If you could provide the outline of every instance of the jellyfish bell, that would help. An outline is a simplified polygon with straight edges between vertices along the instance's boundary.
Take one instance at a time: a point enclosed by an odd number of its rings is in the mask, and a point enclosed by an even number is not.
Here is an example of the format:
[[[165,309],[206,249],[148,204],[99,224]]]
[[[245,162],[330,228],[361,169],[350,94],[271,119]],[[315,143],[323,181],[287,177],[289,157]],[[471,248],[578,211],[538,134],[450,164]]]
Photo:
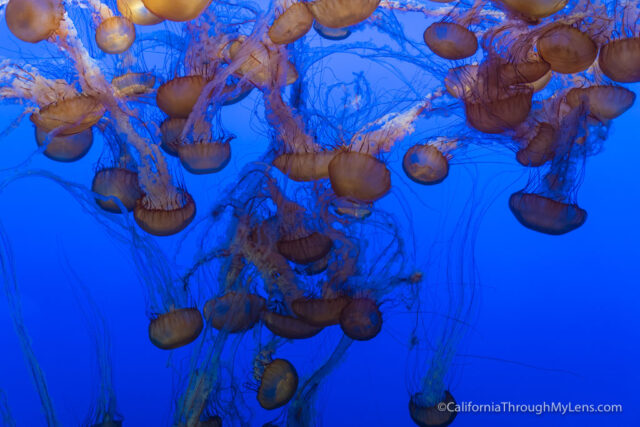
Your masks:
[[[117,197],[128,212],[132,211],[135,208],[136,202],[142,196],[142,192],[139,186],[138,179],[138,174],[134,171],[120,167],[112,167],[98,170],[95,175],[92,182],[92,191],[104,197]],[[96,202],[103,210],[113,213],[123,213],[120,207],[115,201],[96,198]]]
[[[287,44],[292,43],[305,35],[311,28],[314,19],[306,3],[298,2],[289,7],[279,16],[276,19],[270,28],[268,34],[272,42],[276,44]]]
[[[172,21],[183,22],[192,20],[198,17],[208,6],[211,2],[211,0],[142,0],[143,5],[151,12],[157,16]]]
[[[471,31],[464,27],[458,24],[450,22],[439,22],[430,25],[423,34],[424,40],[428,47],[437,55],[443,58],[451,60],[458,60],[470,57],[475,54],[478,48],[478,43],[476,35]]]
[[[145,73],[129,72],[124,74],[117,76],[112,79],[112,84],[115,89],[118,96],[125,97],[137,97],[152,92],[157,78],[152,73]]]
[[[499,0],[506,8],[519,14],[531,20],[536,20],[548,17],[563,9],[566,5],[568,0]]]
[[[522,166],[538,167],[550,160],[555,156],[554,148],[554,144],[556,140],[556,131],[555,127],[548,123],[545,122],[537,124],[534,136],[526,142],[526,146],[520,149],[516,154],[516,159]]]
[[[298,375],[294,367],[289,361],[282,359],[275,359],[265,367],[258,390],[257,399],[261,407],[268,410],[280,408],[289,402],[295,393],[298,387]]]
[[[313,26],[314,30],[322,37],[328,40],[337,41],[343,40],[347,38],[351,35],[351,31],[347,28],[331,28],[324,26],[318,22],[314,20]]]
[[[551,235],[562,235],[581,227],[585,222],[587,218],[587,212],[575,204],[564,203],[544,196],[532,193],[517,192],[512,194],[509,200],[509,206],[516,219],[523,225],[532,230]]]
[[[263,311],[261,317],[264,324],[274,335],[289,339],[304,339],[312,337],[318,334],[323,328],[322,326],[313,326],[302,320],[290,316],[286,316],[270,311]]]
[[[319,260],[313,262],[309,264],[296,266],[296,272],[299,274],[303,274],[308,276],[312,276],[320,274],[324,272],[328,267],[329,263],[330,253]]]
[[[36,127],[36,142],[39,147],[48,144],[43,154],[47,157],[55,161],[64,162],[73,162],[79,160],[85,156],[91,148],[93,141],[93,133],[92,128],[87,129],[77,134],[64,136],[56,136],[49,138],[49,134]]]
[[[183,230],[191,223],[195,216],[196,210],[195,202],[190,194],[183,190],[178,190],[178,195],[165,206],[161,207],[155,206],[148,196],[144,195],[136,201],[134,209],[134,218],[139,227],[148,233],[157,236],[168,236],[176,234]]]
[[[205,319],[216,329],[220,330],[224,330],[230,333],[237,333],[246,331],[252,328],[259,321],[260,315],[265,306],[266,302],[263,298],[258,295],[233,291],[229,291],[221,297],[210,299],[205,305],[203,310]]]
[[[298,77],[298,73],[294,64],[287,60],[283,60],[282,63],[275,63],[279,58],[275,55],[271,55],[268,49],[264,44],[260,43],[251,42],[248,48],[244,47],[247,42],[246,38],[240,37],[229,44],[227,52],[230,61],[236,61],[240,56],[244,57],[243,50],[250,49],[250,53],[237,69],[235,73],[238,77],[242,78],[246,76],[250,82],[259,87],[266,86],[273,80],[280,77],[275,73],[284,73],[283,77],[286,85],[290,85],[297,81]]]
[[[172,309],[151,320],[149,327],[149,337],[152,343],[157,347],[161,349],[168,350],[178,348],[186,345],[198,338],[204,326],[201,314],[197,308],[182,308],[180,309]]]
[[[84,131],[90,128],[100,120],[106,111],[104,106],[96,97],[81,95],[70,98],[63,99],[47,105],[41,108],[30,116],[30,120],[40,129],[45,132],[49,133],[55,130],[58,136],[66,136],[76,134]]]
[[[525,61],[523,62],[503,64],[500,68],[500,78],[504,81],[506,86],[519,85],[528,85],[535,93],[545,88],[550,81],[552,76],[551,68],[550,64],[544,61]]]
[[[129,20],[122,16],[113,16],[102,21],[96,30],[95,39],[98,46],[103,52],[110,54],[119,54],[128,50],[135,40],[136,33],[134,24]]]
[[[340,323],[340,316],[344,308],[350,303],[349,297],[339,296],[334,298],[310,298],[312,299],[303,298],[297,299],[292,302],[291,307],[295,314],[309,324],[316,326],[323,327],[335,325]]]
[[[529,87],[513,87],[503,91],[496,97],[491,96],[486,100],[477,97],[465,101],[465,112],[468,123],[474,128],[484,133],[494,134],[501,133],[513,129],[526,120],[530,112],[532,105],[533,90]]]
[[[476,84],[479,66],[474,64],[468,64],[449,69],[444,81],[448,93],[452,96],[459,99],[463,99],[471,95],[473,88]]]
[[[598,60],[599,67],[605,75],[615,82],[624,83],[629,83],[640,82],[640,37],[627,38],[614,40],[607,43],[601,47]]]
[[[435,404],[425,404],[422,393],[414,394],[411,398],[409,404],[409,412],[412,419],[419,427],[445,427],[450,425],[454,420],[457,414],[456,408],[457,404],[455,400],[449,391],[445,390],[443,398]]]
[[[322,151],[318,152],[292,153],[285,153],[280,155],[273,160],[273,165],[284,174],[294,181],[299,182],[310,182],[329,177],[329,164],[337,153],[334,151]]]
[[[356,202],[345,198],[337,198],[332,201],[333,207],[337,214],[353,218],[362,220],[367,218],[373,214],[372,206],[369,204]]]
[[[278,252],[288,260],[298,264],[305,265],[318,261],[325,257],[333,247],[333,241],[325,235],[319,232],[312,232],[301,237],[287,238],[282,238],[278,240],[277,245]]]
[[[550,64],[552,70],[564,74],[571,74],[581,72],[589,68],[594,62],[598,52],[598,48],[596,44],[588,35],[573,27],[565,24],[557,24],[552,27],[541,35],[537,42],[537,50],[543,60]]]
[[[252,92],[254,87],[248,83],[244,82],[234,84],[236,83],[228,83],[225,88],[225,95],[233,94],[226,98],[222,104],[223,106],[227,106],[232,105],[238,103],[247,97]]]
[[[422,144],[416,144],[407,151],[403,159],[403,169],[409,178],[420,184],[431,185],[440,183],[448,176],[449,168],[448,160],[441,151],[432,145]]]
[[[7,25],[12,34],[19,39],[26,42],[35,43],[45,40],[57,31],[64,14],[64,8],[61,0],[11,0],[6,4],[5,17]]]
[[[574,88],[569,91],[566,96],[567,104],[573,108],[579,107],[582,103],[586,104],[589,114],[602,121],[612,120],[627,111],[634,104],[636,96],[635,93],[623,87],[611,85],[597,85],[584,88]]]
[[[169,155],[177,157],[178,155],[178,149],[182,132],[187,122],[187,119],[181,118],[169,118],[162,123],[160,127],[161,135],[161,148]]]
[[[344,333],[350,338],[355,340],[364,341],[373,339],[381,331],[382,325],[382,315],[375,301],[369,298],[354,298],[343,309],[340,316],[340,325]]]
[[[331,186],[335,194],[340,197],[345,197],[360,202],[367,203],[371,203],[378,200],[386,195],[391,190],[391,180],[390,173],[385,164],[373,156],[369,154],[357,152],[343,151],[336,155],[329,164],[329,175]]]
[[[308,4],[309,8],[317,22],[326,27],[333,28],[342,28],[355,25],[369,18],[378,7],[380,0],[316,0]]]
[[[155,25],[163,21],[161,17],[155,15],[146,8],[142,0],[117,0],[117,8],[120,13],[121,14],[135,24],[144,26]]]
[[[192,76],[177,77],[161,85],[156,94],[156,102],[159,108],[171,118],[188,118],[208,81],[203,76],[197,75],[190,75]]]
[[[191,173],[198,175],[215,173],[221,171],[229,163],[231,156],[231,147],[229,142],[230,138],[229,139],[217,141],[207,141],[205,140],[193,142],[182,142],[177,147],[177,153],[185,169]]]

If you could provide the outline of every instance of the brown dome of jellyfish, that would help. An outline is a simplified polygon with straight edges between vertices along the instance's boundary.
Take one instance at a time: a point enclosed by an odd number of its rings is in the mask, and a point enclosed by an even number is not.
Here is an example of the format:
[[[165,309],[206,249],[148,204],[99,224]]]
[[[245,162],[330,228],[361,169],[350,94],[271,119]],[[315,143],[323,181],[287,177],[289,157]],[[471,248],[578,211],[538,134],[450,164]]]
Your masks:
[[[128,73],[114,77],[112,83],[118,96],[127,97],[135,97],[147,94],[152,92],[157,78],[152,73],[138,73],[130,72]]]
[[[360,203],[348,200],[349,199],[339,198],[331,202],[335,210],[339,215],[347,216],[358,219],[365,219],[372,215],[373,211],[371,205],[367,204]]]
[[[554,127],[548,123],[541,123],[537,125],[535,132],[535,136],[528,141],[526,147],[520,149],[516,154],[516,159],[522,166],[539,167],[554,157],[554,144],[556,140],[556,132]]]
[[[334,151],[324,151],[320,152],[296,153],[288,153],[282,154],[275,158],[272,163],[277,168],[291,179],[297,182],[310,182],[329,177],[329,164],[336,154]]]
[[[356,152],[350,152],[344,151],[336,155],[329,164],[329,175],[332,189],[336,195],[362,202],[369,203],[373,202],[381,198],[389,192],[391,188],[391,182],[390,173],[386,166],[383,162],[368,154]]]
[[[601,47],[598,62],[600,68],[607,77],[614,81],[622,83],[627,83],[640,82],[640,37],[634,37],[623,39],[613,40]]]
[[[137,201],[143,194],[138,183],[138,173],[124,168],[114,167],[98,170],[95,175],[92,184],[92,191],[106,197],[113,196],[120,200],[128,212],[133,210]],[[118,204],[112,200],[103,200],[96,197],[96,202],[103,210],[114,213],[122,213]]]
[[[449,22],[440,22],[430,25],[424,32],[424,40],[428,47],[437,55],[443,58],[451,60],[460,60],[474,55],[478,47],[478,42],[475,34],[466,28],[458,24]]]
[[[173,309],[166,313],[162,314],[150,322],[149,327],[149,337],[152,343],[159,348],[167,350],[178,348],[186,345],[194,341],[200,334],[203,328],[203,322],[201,314],[197,308],[184,308],[180,309]]]
[[[173,79],[163,84],[157,91],[156,100],[158,107],[171,118],[188,118],[205,86],[207,82],[202,76],[194,75],[193,76],[179,77]]]
[[[154,14],[164,19],[180,22],[189,21],[198,17],[207,7],[210,4],[211,0],[142,0],[145,7]]]
[[[93,141],[93,130],[90,128],[76,134],[65,136],[54,136],[49,142],[43,154],[53,160],[61,162],[73,162],[78,160],[85,156],[91,148]],[[48,133],[43,131],[36,127],[36,141],[38,146],[43,146],[47,141]]]
[[[340,317],[340,325],[344,333],[351,339],[363,341],[370,340],[377,336],[382,327],[382,315],[378,308],[376,302],[368,298],[354,298],[342,311]]]
[[[342,28],[355,25],[369,18],[379,5],[380,0],[316,0],[308,4],[309,8],[317,22],[326,27],[333,28]]]
[[[259,403],[264,409],[271,410],[281,407],[288,403],[295,393],[298,386],[298,375],[293,365],[285,359],[276,359],[265,367],[258,390],[257,399]]]
[[[338,41],[343,40],[347,38],[351,35],[351,31],[346,28],[331,28],[324,26],[316,21],[314,21],[313,26],[314,30],[322,37],[328,40]]]
[[[597,46],[593,40],[586,34],[577,29],[565,24],[561,24],[551,28],[540,37],[537,42],[537,48],[538,52],[543,59],[550,64],[552,70],[560,73],[569,74],[577,73],[586,70],[592,65],[596,58],[598,50]]]
[[[443,400],[432,406],[423,406],[419,403],[420,399],[419,393],[411,397],[409,404],[409,411],[412,419],[419,427],[445,427],[450,425],[458,414],[455,410],[456,402],[449,391],[445,391]]]
[[[180,144],[180,136],[186,124],[187,119],[181,118],[171,118],[164,121],[160,126],[161,134],[161,147],[167,154],[178,157],[178,148]]]
[[[304,339],[312,337],[318,334],[323,328],[322,326],[314,326],[309,324],[303,320],[288,316],[284,316],[274,312],[268,311],[264,311],[262,314],[262,320],[266,327],[274,334],[281,337],[289,339]]]
[[[6,6],[5,17],[7,25],[12,34],[19,39],[26,42],[36,43],[46,39],[52,35],[59,27],[60,22],[63,16],[64,10],[61,0],[10,0]]]
[[[119,54],[128,50],[135,40],[136,33],[134,24],[126,18],[121,16],[113,16],[102,21],[96,30],[95,37],[98,47],[104,52],[110,54]]]
[[[229,163],[231,156],[231,150],[229,140],[222,141],[206,142],[208,141],[181,143],[177,146],[177,153],[184,168],[188,171],[194,174],[207,174],[219,172]]]
[[[587,106],[589,114],[602,121],[610,120],[619,116],[629,109],[635,101],[636,96],[635,93],[623,87],[610,85],[602,85],[583,88],[574,88],[569,91],[566,96],[567,103],[573,108],[577,108],[583,103]]]
[[[350,299],[346,297],[335,297],[337,298],[317,299],[309,299],[303,298],[294,300],[291,305],[292,309],[296,315],[311,325],[324,327],[334,325],[340,323],[340,316],[343,310],[349,303]]]
[[[332,240],[325,235],[318,232],[314,232],[306,236],[290,240],[284,239],[280,239],[277,243],[278,252],[287,259],[295,263],[305,265],[310,264],[323,258],[327,255],[333,246]]]
[[[135,24],[140,25],[154,25],[163,21],[163,19],[155,15],[145,7],[142,0],[117,0],[117,10],[125,17]]]
[[[513,129],[526,120],[532,107],[532,102],[533,90],[528,87],[509,89],[505,91],[495,98],[490,97],[486,101],[482,99],[476,99],[465,101],[465,111],[467,120],[472,127],[482,132],[492,134],[501,133],[509,129]]]
[[[101,119],[105,112],[105,108],[97,98],[89,96],[77,96],[70,98],[61,100],[40,108],[39,112],[34,113],[30,116],[30,120],[41,130],[48,133],[58,129],[57,136],[63,136],[77,134],[91,127]]]
[[[431,145],[416,144],[407,151],[403,159],[403,169],[409,178],[418,183],[428,185],[437,184],[441,182],[448,176],[449,166],[447,159],[437,148]]]
[[[557,201],[537,194],[518,192],[511,195],[509,202],[509,207],[516,218],[521,224],[530,229],[543,233],[553,235],[561,235],[567,233],[576,229],[583,225],[587,217],[587,212],[575,204],[569,204]]]
[[[230,291],[221,297],[212,299],[206,302],[203,312],[205,319],[216,329],[234,333],[243,332],[252,328],[259,320],[261,311],[265,308],[265,299],[257,295]]]
[[[567,3],[567,0],[499,0],[503,4],[509,9],[532,20],[535,20],[547,17],[559,11],[565,7]]]
[[[527,61],[525,62],[504,64],[500,68],[500,77],[505,86],[520,85],[525,85],[529,87],[535,92],[542,90],[550,82],[552,75],[550,64],[544,61]]]
[[[270,28],[268,34],[272,42],[276,44],[287,44],[292,43],[305,35],[311,28],[313,21],[313,17],[306,3],[294,3],[281,14],[274,22]]]
[[[185,191],[181,191],[179,198],[179,207],[167,209],[152,207],[146,195],[137,200],[134,209],[134,218],[139,227],[148,233],[157,236],[167,236],[179,233],[191,223],[195,216],[196,212],[196,208],[195,203],[191,195]]]

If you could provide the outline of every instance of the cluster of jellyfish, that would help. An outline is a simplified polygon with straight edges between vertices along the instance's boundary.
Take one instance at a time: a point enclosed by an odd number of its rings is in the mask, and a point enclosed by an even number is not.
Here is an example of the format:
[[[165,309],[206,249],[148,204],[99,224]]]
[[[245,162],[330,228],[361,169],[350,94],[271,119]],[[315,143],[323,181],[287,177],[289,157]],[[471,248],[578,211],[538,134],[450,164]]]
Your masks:
[[[414,186],[435,186],[445,181],[457,158],[476,145],[506,151],[531,176],[526,187],[510,196],[508,208],[525,228],[551,235],[562,235],[583,226],[588,214],[576,201],[587,158],[600,152],[612,122],[632,106],[636,95],[622,84],[640,82],[640,38],[636,28],[640,15],[637,2],[566,0],[288,0],[223,2],[212,0],[6,0],[0,2],[7,28],[25,50],[32,44],[48,44],[51,57],[41,62],[7,58],[0,64],[0,99],[22,105],[35,131],[34,156],[42,154],[55,162],[79,162],[99,139],[104,150],[91,183],[72,183],[48,172],[29,170],[29,159],[3,173],[0,189],[21,178],[39,176],[58,182],[130,250],[148,300],[150,344],[165,352],[190,347],[190,365],[173,411],[173,426],[252,425],[228,393],[233,376],[222,362],[224,352],[242,336],[255,338],[256,353],[247,366],[256,382],[255,397],[260,407],[275,414],[268,426],[317,426],[314,399],[322,383],[355,342],[376,339],[384,327],[386,301],[418,296],[429,281],[391,215],[377,204],[394,191],[389,159],[402,148],[401,168]],[[411,335],[430,334],[431,349],[419,351],[421,372],[407,404],[411,419],[421,427],[450,425],[458,413],[446,379],[473,307],[473,265],[456,265],[460,257],[447,253],[441,263],[459,274],[442,297],[450,308],[445,321],[431,330],[416,329]],[[258,161],[247,164],[214,204],[203,208],[185,187],[183,174],[217,174],[229,164],[235,137],[223,126],[222,109],[245,100],[250,94],[260,100],[269,147]],[[415,66],[429,83],[415,84],[379,109],[374,105],[382,92],[360,73],[353,81],[322,83],[321,63],[339,54],[357,55],[363,61],[387,61]],[[1,229],[4,289],[49,425],[60,425],[24,324],[8,235]],[[94,325],[101,380],[100,399],[88,425],[122,426],[112,386],[108,336],[95,303],[86,295],[85,310]],[[340,328],[342,337],[326,360],[316,371],[301,376],[294,361],[276,356],[280,347],[316,336],[328,328]],[[156,240],[179,234],[197,235],[201,248],[187,271],[174,271]],[[417,129],[437,115],[455,123],[407,147]],[[163,48],[162,68],[146,66],[148,54],[156,44]],[[423,19],[423,28],[402,28],[400,18],[409,14]],[[380,46],[361,36],[375,30],[394,42]],[[449,236],[471,260],[473,248],[456,234]],[[45,62],[67,64],[58,76]],[[9,426],[12,417],[3,398],[3,416]],[[196,224],[196,202],[206,217]]]

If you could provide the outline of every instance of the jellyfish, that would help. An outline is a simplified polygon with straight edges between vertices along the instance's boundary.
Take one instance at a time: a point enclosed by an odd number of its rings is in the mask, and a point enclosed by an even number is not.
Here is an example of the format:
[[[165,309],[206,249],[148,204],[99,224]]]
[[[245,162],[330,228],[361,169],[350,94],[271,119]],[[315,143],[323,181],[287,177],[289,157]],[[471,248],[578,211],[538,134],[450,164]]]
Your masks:
[[[509,206],[513,214],[521,224],[528,228],[545,234],[554,235],[562,235],[581,227],[585,222],[587,218],[587,212],[576,204],[552,199],[543,195],[532,193],[518,192],[511,195],[509,199]]]
[[[309,4],[309,8],[315,20],[325,27],[340,29],[346,27],[355,25],[369,18],[378,7],[380,0],[315,0]]]
[[[130,20],[122,16],[113,16],[102,21],[96,30],[95,38],[98,46],[103,52],[110,54],[120,54],[128,50],[135,40],[135,26]]]
[[[303,339],[310,338],[318,334],[323,328],[322,326],[315,326],[308,323],[303,320],[290,316],[282,315],[272,311],[264,310],[261,315],[261,319],[265,326],[275,335],[289,339]]]
[[[345,335],[352,339],[360,341],[366,341],[374,338],[380,331],[382,327],[382,315],[376,302],[369,298],[354,298],[345,306],[340,315],[340,325]]]
[[[276,44],[287,44],[292,43],[305,35],[311,28],[314,19],[306,3],[300,2],[296,2],[284,10],[276,19],[269,29],[268,34],[272,42]]]
[[[598,47],[589,35],[572,26],[565,24],[558,24],[552,26],[545,32],[540,37],[537,42],[537,49],[541,57],[550,64],[553,71],[565,74],[574,74],[585,70],[591,66],[596,59],[598,51]]]
[[[403,168],[408,177],[414,181],[421,184],[431,185],[440,183],[448,176],[449,168],[449,164],[445,155],[434,146],[425,144],[416,144],[409,149],[405,154],[403,160]]]
[[[322,37],[328,40],[337,41],[343,40],[347,38],[351,35],[351,31],[347,28],[331,28],[324,26],[316,21],[314,21],[313,26],[314,30]]]
[[[171,118],[188,118],[203,90],[206,84],[205,77],[198,75],[191,75],[193,76],[177,77],[163,84],[157,91],[156,100],[158,107]]]
[[[526,145],[516,152],[516,158],[519,163],[524,166],[538,167],[542,165],[553,158],[555,154],[554,150],[554,146],[556,139],[556,128],[552,125],[546,122],[541,122],[536,127],[534,135],[526,140]]]
[[[178,156],[178,148],[181,136],[187,122],[187,119],[181,118],[169,118],[160,124],[161,138],[161,148],[168,154],[174,156]]]
[[[196,18],[209,6],[210,0],[180,0],[176,1],[172,0],[142,0],[143,5],[153,14],[164,19],[181,22],[192,20]]]
[[[178,233],[188,226],[193,220],[196,214],[196,207],[195,202],[190,194],[185,190],[179,190],[176,194],[169,198],[159,206],[151,199],[147,193],[137,200],[134,209],[134,218],[137,224],[145,231],[150,234],[157,236],[170,236]]]
[[[26,42],[35,43],[45,40],[51,36],[58,28],[64,12],[64,8],[60,0],[10,0],[6,6],[5,17],[8,27],[12,34],[21,40]]]
[[[117,0],[117,8],[120,14],[135,24],[144,26],[151,25],[155,25],[161,23],[163,19],[155,15],[146,8],[142,0]]]
[[[567,4],[568,0],[499,0],[499,2],[509,10],[521,15],[527,19],[534,22],[540,19],[548,17],[563,9]]]
[[[153,74],[144,72],[130,72],[117,76],[112,79],[112,84],[119,96],[130,98],[138,97],[152,92],[156,81],[156,77]]]
[[[623,87],[608,85],[597,85],[584,88],[573,88],[567,92],[566,97],[567,104],[572,108],[577,108],[582,103],[584,103],[590,114],[601,121],[606,121],[611,120],[619,116],[629,109],[635,101],[636,96],[635,93]]]
[[[90,128],[75,134],[64,136],[51,136],[45,132],[36,127],[36,142],[39,147],[46,147],[43,152],[44,155],[53,160],[60,162],[74,162],[83,158],[89,151],[93,143],[93,130]]]
[[[230,291],[220,297],[209,300],[205,305],[204,310],[204,316],[208,323],[212,325],[215,329],[222,330],[232,333],[236,333],[243,332],[250,329],[256,325],[259,321],[261,312],[264,308],[266,300],[258,295],[240,292]]]
[[[640,37],[632,37],[613,40],[602,46],[599,53],[598,64],[603,73],[613,81],[623,83],[632,83],[640,81],[640,50]]]
[[[127,212],[131,211],[135,208],[136,202],[142,195],[138,182],[138,175],[136,171],[123,167],[107,167],[96,170],[92,183],[91,190],[107,199],[113,197],[118,199]],[[96,202],[100,207],[106,211],[114,213],[122,213],[120,206],[113,200],[105,200],[102,198],[96,198]]]
[[[444,59],[453,60],[459,60],[467,58],[474,55],[478,48],[478,41],[474,32],[468,29],[477,21],[478,17],[479,2],[476,2],[469,10],[465,11],[454,9],[445,20],[431,24],[424,32],[423,37],[425,43],[433,53]]]
[[[265,366],[261,379],[257,397],[259,403],[264,409],[271,410],[276,409],[283,406],[289,402],[295,393],[298,387],[298,375],[293,365],[288,361],[284,359],[276,359]]]
[[[56,130],[56,135],[63,136],[78,134],[90,128],[94,125],[101,119],[105,112],[105,108],[99,100],[92,96],[81,95],[71,98],[61,100],[41,107],[38,112],[31,115],[30,118],[37,128],[44,132],[49,133]]]
[[[330,298],[303,298],[293,301],[292,308],[295,314],[309,324],[320,327],[324,327],[339,324],[342,312],[346,306],[350,303],[350,298],[341,296]]]

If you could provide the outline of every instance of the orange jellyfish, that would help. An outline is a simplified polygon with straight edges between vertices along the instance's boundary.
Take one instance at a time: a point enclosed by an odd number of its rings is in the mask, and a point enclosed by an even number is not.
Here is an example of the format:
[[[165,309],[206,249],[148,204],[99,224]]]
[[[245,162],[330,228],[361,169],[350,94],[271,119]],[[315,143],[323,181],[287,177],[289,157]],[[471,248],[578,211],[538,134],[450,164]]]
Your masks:
[[[161,134],[161,148],[168,154],[172,156],[178,156],[178,148],[183,130],[187,122],[187,119],[181,118],[171,118],[164,121],[160,126]]]
[[[338,41],[343,40],[347,38],[351,35],[351,31],[346,28],[331,28],[324,26],[316,21],[313,24],[314,30],[322,37],[328,40]]]
[[[220,297],[209,300],[205,305],[203,310],[205,319],[216,329],[226,331],[230,333],[237,333],[246,331],[252,328],[259,320],[261,311],[264,309],[266,301],[258,295],[232,291],[230,291]]]
[[[134,209],[134,218],[139,227],[148,233],[157,236],[167,236],[176,234],[188,226],[194,218],[196,213],[196,205],[191,195],[185,190],[181,189],[177,189],[176,194],[166,200],[160,201],[156,203],[146,194],[136,201]]]
[[[607,77],[614,81],[622,83],[631,83],[640,81],[640,37],[633,37],[614,40],[607,43],[601,47],[598,60],[599,67]]]
[[[178,136],[177,141],[176,150],[177,154],[186,170],[194,174],[204,174],[215,173],[223,169],[229,163],[231,156],[231,149],[230,142],[233,138],[222,135],[219,137],[214,138],[211,131],[211,124],[198,122],[190,134],[186,137]]]
[[[38,112],[34,113],[30,116],[30,120],[40,129],[45,132],[49,133],[55,130],[57,136],[64,136],[76,134],[90,128],[100,120],[105,112],[105,108],[96,97],[82,95],[70,98],[62,99],[40,108]]]
[[[322,326],[315,326],[294,317],[282,315],[271,311],[263,311],[261,317],[264,324],[272,333],[278,336],[289,339],[304,339],[312,337],[318,334],[323,328]]]
[[[5,17],[8,27],[12,34],[21,40],[27,42],[35,43],[47,39],[58,29],[64,13],[64,8],[61,0],[10,0],[6,6]]]
[[[337,196],[346,198],[365,203],[371,203],[378,200],[386,195],[391,190],[391,179],[390,172],[384,163],[370,154],[352,151],[342,151],[336,155],[329,164],[329,176],[332,188]]]
[[[566,6],[568,0],[499,0],[499,3],[503,4],[508,10],[515,12],[531,21],[536,21],[540,19],[545,18],[554,14],[562,9]]]
[[[369,298],[354,298],[343,309],[340,316],[340,325],[345,335],[352,339],[362,341],[370,340],[377,336],[382,327],[382,315],[375,301]]]
[[[543,122],[537,125],[535,129],[535,135],[529,139],[525,141],[525,146],[516,152],[516,159],[521,165],[525,166],[538,167],[550,160],[555,156],[554,145],[556,141],[556,128],[549,123]]]
[[[575,204],[571,204],[549,198],[538,194],[532,193],[517,192],[512,194],[509,200],[509,207],[516,218],[521,224],[530,229],[543,233],[551,235],[562,235],[581,227],[585,222],[587,218],[587,212]]]
[[[104,197],[117,197],[128,212],[132,211],[135,207],[137,201],[143,195],[138,183],[138,176],[137,172],[121,167],[102,168],[96,172],[92,182],[92,191]],[[96,203],[104,210],[113,213],[123,213],[120,207],[115,201],[96,198]]]
[[[357,24],[369,18],[378,7],[380,0],[316,0],[308,4],[309,8],[317,22],[326,27],[339,29]]]
[[[443,58],[451,60],[460,60],[474,55],[478,48],[478,43],[476,35],[471,31],[459,24],[452,22],[439,22],[430,25],[425,31],[423,35],[424,40],[428,47],[437,55]]]
[[[207,8],[211,1],[212,0],[142,0],[144,6],[151,12],[157,16],[168,20],[182,22],[192,20],[196,18]]]
[[[409,411],[412,419],[419,427],[445,427],[451,424],[454,420],[457,414],[456,407],[457,403],[449,391],[445,390],[443,399],[435,405],[429,406],[422,405],[420,393],[411,397],[409,404]]]
[[[163,84],[157,91],[156,100],[158,107],[171,118],[188,118],[204,88],[207,82],[203,76],[197,75],[190,75],[192,76],[177,77]]]
[[[440,183],[448,176],[449,168],[448,161],[444,154],[433,145],[421,144],[416,144],[407,151],[403,159],[403,169],[409,178],[420,184],[431,185]]]
[[[152,92],[156,81],[156,77],[153,74],[144,72],[143,73],[133,72],[129,72],[124,74],[117,76],[112,79],[112,84],[114,87],[118,96],[127,97],[137,97]]]
[[[142,0],[117,0],[117,8],[120,13],[136,25],[155,25],[163,21],[163,19],[155,15],[146,8]]]
[[[280,81],[282,76],[285,85],[290,85],[297,81],[298,77],[298,72],[293,64],[277,52],[268,48],[264,43],[243,37],[240,37],[229,44],[226,54],[229,62],[237,61],[241,61],[240,66],[235,70],[235,75],[240,78],[246,77],[250,82],[259,87],[269,86],[274,81]]]
[[[197,308],[184,308],[180,309],[173,309],[151,320],[149,327],[149,337],[152,343],[159,348],[167,350],[178,348],[186,345],[194,341],[200,334],[203,328],[203,322],[201,314]]]
[[[272,164],[291,179],[298,182],[310,182],[329,177],[329,165],[335,155],[335,151],[320,151],[316,152],[284,153],[274,159]]]
[[[260,383],[257,396],[258,402],[264,409],[271,410],[281,407],[288,403],[296,392],[298,385],[298,375],[294,367],[289,361],[282,359],[275,359],[265,367]]]
[[[339,324],[342,311],[349,304],[350,300],[348,297],[339,296],[334,298],[303,298],[294,300],[291,305],[292,309],[296,315],[311,325],[324,327]]]
[[[313,21],[313,17],[306,3],[300,2],[293,4],[277,17],[272,25],[269,29],[268,34],[272,42],[276,44],[287,44],[292,43],[305,35],[311,28]]]
[[[358,219],[365,219],[372,215],[373,211],[372,209],[372,205],[368,204],[361,203],[340,198],[332,201],[332,204],[335,210],[339,215],[346,216]]]
[[[597,85],[584,88],[574,88],[569,91],[566,96],[566,100],[569,106],[576,108],[584,103],[589,113],[589,114],[601,121],[605,121],[613,119],[619,116],[629,109],[635,101],[636,97],[635,93],[623,87],[610,85]]]
[[[61,162],[73,162],[82,158],[87,154],[91,147],[93,142],[93,132],[91,128],[85,130],[77,134],[64,136],[55,136],[51,137],[45,132],[36,127],[36,140],[38,147],[47,144],[46,148],[42,154],[53,160]]]
[[[566,24],[556,24],[541,35],[537,42],[537,48],[538,52],[543,59],[550,64],[552,70],[564,74],[571,74],[580,72],[589,68],[595,61],[598,51],[598,47],[594,41],[585,33],[576,28]]]
[[[110,54],[119,54],[128,50],[135,40],[136,33],[134,24],[129,20],[122,16],[113,16],[102,21],[96,30],[95,37],[98,47],[104,52]]]

